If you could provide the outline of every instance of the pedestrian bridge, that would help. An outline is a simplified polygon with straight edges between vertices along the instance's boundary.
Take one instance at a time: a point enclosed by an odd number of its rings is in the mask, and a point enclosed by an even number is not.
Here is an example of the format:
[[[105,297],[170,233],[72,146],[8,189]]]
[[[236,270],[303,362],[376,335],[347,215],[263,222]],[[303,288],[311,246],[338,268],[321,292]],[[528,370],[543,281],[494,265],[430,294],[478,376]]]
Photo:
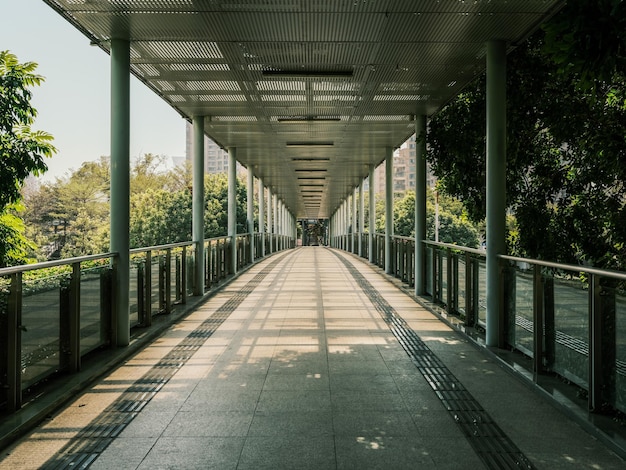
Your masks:
[[[314,1],[294,0],[242,1],[44,0],[101,51],[111,55],[111,253],[0,270],[0,445],[5,446],[0,464],[7,467],[195,468],[622,468],[626,405],[626,274],[507,256],[506,249],[506,55],[563,6],[559,0],[455,1]],[[193,125],[192,240],[179,244],[133,249],[129,248],[130,75],[137,77]],[[426,148],[428,119],[481,73],[486,72],[486,251],[426,241]],[[228,237],[204,239],[204,136],[229,150]],[[393,235],[393,149],[416,134],[415,238]],[[247,234],[238,233],[236,221],[236,161],[248,169]],[[296,247],[298,221],[324,221],[326,247]],[[380,163],[385,166],[385,234],[376,234],[374,183]],[[369,196],[369,221],[365,221],[365,187]]]
[[[89,387],[76,394],[76,383],[67,383],[59,398],[67,403],[2,452],[1,468],[193,468],[248,469],[304,468],[319,469],[348,468],[624,468],[613,443],[553,402],[503,360],[451,325],[397,279],[383,274],[379,268],[346,251],[322,247],[304,247],[279,251],[249,267],[230,282],[216,288],[191,310],[100,377],[89,377]],[[42,403],[24,405],[21,414]]]

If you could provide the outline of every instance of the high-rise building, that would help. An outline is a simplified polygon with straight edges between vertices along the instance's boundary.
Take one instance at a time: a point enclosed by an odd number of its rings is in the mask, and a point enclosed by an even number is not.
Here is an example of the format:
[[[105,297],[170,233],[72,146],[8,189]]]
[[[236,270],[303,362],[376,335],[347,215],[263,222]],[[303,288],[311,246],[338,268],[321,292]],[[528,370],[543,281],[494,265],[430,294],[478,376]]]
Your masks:
[[[415,190],[416,180],[415,168],[416,148],[415,135],[413,135],[398,149],[394,152],[393,167],[394,172],[393,187],[395,193],[401,193],[410,190]],[[386,174],[384,161],[377,169],[375,190],[377,193],[384,192]],[[427,162],[427,187],[434,187],[436,180],[430,169],[430,166]]]
[[[228,152],[220,147],[213,141],[209,138],[205,136],[204,146],[205,156],[205,173],[228,173]],[[186,129],[186,161],[192,162],[193,156],[193,127],[191,123],[187,122]],[[242,169],[238,168],[238,172]]]

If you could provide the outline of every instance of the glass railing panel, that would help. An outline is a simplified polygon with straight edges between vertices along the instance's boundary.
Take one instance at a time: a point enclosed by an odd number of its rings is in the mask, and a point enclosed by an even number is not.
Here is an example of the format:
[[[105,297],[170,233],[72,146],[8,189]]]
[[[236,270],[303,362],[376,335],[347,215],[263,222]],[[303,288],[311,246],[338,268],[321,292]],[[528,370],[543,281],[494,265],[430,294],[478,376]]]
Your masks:
[[[22,389],[26,389],[43,378],[61,369],[61,341],[59,335],[62,328],[66,331],[69,325],[60,325],[61,298],[60,289],[61,285],[69,286],[71,269],[70,265],[51,269],[47,276],[41,271],[34,271],[23,278],[22,321],[23,329],[21,335],[22,344],[21,351],[22,379]],[[55,272],[63,274],[51,274]]]
[[[477,321],[484,326],[486,325],[487,303],[487,289],[486,262],[484,258],[480,258],[478,262],[478,304]]]
[[[173,250],[171,255],[170,272],[170,281],[171,285],[170,289],[171,295],[171,300],[173,303],[181,301],[182,297],[182,250],[180,249]]]
[[[448,265],[448,256],[445,250],[439,250],[440,270],[440,284],[441,288],[440,297],[440,301],[445,304],[447,304],[448,282],[447,283]]]
[[[588,320],[589,310],[589,297],[587,283],[576,278],[566,279],[562,276],[554,277],[554,319],[556,335],[554,370],[562,376],[581,386],[586,386],[588,382],[588,346],[589,324]]]
[[[432,296],[433,294],[433,257],[434,247],[430,246],[425,247],[426,271],[425,275],[426,279],[426,293]]]
[[[152,252],[151,267],[151,295],[149,301],[151,305],[153,315],[159,314],[163,307],[161,303],[161,294],[160,290],[161,284],[160,280],[165,261],[165,255],[157,251]]]
[[[465,316],[466,312],[465,306],[466,298],[466,293],[469,289],[466,283],[466,270],[465,255],[461,253],[458,257],[458,271],[457,302],[456,309],[460,315]]]
[[[108,266],[98,266],[81,269],[80,296],[80,353],[83,355],[105,344],[107,340],[108,320],[108,315],[103,304],[102,280],[109,270]]]
[[[528,356],[533,357],[534,347],[533,320],[533,293],[534,277],[533,270],[525,267],[514,267],[513,269],[515,282],[514,287],[515,293],[512,312],[514,316],[511,323],[515,326],[509,331],[509,343],[519,350],[527,354]]]
[[[184,287],[188,295],[192,295],[194,290],[195,264],[195,250],[188,248],[186,255],[187,259],[186,260],[186,284]]]
[[[617,290],[615,297],[615,330],[614,337],[616,344],[615,383],[615,407],[626,413],[626,292],[623,290]],[[610,341],[614,338],[607,337],[602,341]]]
[[[129,294],[129,309],[130,323],[131,327],[136,326],[141,321],[142,313],[140,313],[140,306],[144,300],[139,297],[143,295],[143,284],[145,281],[145,256],[144,252],[139,254],[131,254],[130,263]],[[139,274],[140,270],[143,277],[142,280],[139,280]]]

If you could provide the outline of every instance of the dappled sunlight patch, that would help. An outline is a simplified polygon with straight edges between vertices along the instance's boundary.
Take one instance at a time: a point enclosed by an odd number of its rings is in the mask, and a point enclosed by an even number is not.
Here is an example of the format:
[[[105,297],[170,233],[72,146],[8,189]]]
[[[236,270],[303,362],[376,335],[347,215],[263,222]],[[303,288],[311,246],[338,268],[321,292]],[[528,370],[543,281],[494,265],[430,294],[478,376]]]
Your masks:
[[[367,449],[372,450],[381,450],[385,449],[385,445],[382,437],[378,436],[371,439],[361,436],[356,438],[357,443],[360,444]]]
[[[428,336],[422,332],[420,336],[424,342],[432,342],[449,345],[454,345],[465,344],[465,342],[457,338],[450,337],[432,336]]]
[[[387,343],[384,338],[369,335],[363,336],[358,336],[354,335],[352,336],[346,336],[328,337],[328,341],[329,349],[331,346],[344,345],[344,346],[351,345],[383,345]]]

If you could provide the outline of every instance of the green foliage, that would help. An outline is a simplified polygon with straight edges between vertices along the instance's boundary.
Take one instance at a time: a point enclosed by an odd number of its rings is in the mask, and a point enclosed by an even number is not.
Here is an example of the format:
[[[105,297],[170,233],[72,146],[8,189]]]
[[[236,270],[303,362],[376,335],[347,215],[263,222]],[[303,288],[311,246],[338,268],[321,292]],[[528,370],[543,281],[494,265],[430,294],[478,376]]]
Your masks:
[[[44,161],[44,157],[50,157],[56,150],[51,144],[52,136],[42,131],[30,130],[37,113],[36,109],[31,106],[30,102],[32,95],[30,88],[39,85],[43,81],[43,77],[34,74],[37,64],[33,62],[19,63],[17,57],[7,51],[0,51],[0,162],[0,210],[11,204],[20,200],[20,190],[26,177],[31,173],[37,175],[46,171],[47,167]]]
[[[444,195],[439,197],[439,241],[474,248],[479,247],[479,235],[478,230],[474,224],[470,222],[461,202],[455,199]],[[415,237],[414,225],[415,221],[415,192],[407,191],[402,198],[394,200],[394,235]],[[435,196],[433,191],[427,191],[427,239],[435,240]]]
[[[191,240],[191,222],[192,218],[191,209],[192,200],[190,191],[182,191],[172,192],[162,189],[148,189],[147,191],[135,194],[131,198],[130,244],[132,248],[160,245]]]
[[[613,24],[604,31],[588,32],[586,24],[599,25],[608,20],[603,16],[610,3],[621,18],[612,18],[620,24],[624,21],[623,6],[611,1],[593,2],[575,1],[547,27],[547,40],[540,31],[527,43],[509,55],[507,78],[507,207],[515,214],[516,224],[510,225],[509,249],[513,254],[565,262],[587,262],[604,268],[625,269],[626,259],[623,248],[626,242],[626,168],[623,164],[626,157],[626,109],[619,101],[623,89],[615,84],[623,84],[623,54],[609,59],[595,49],[597,44],[606,42],[606,31],[616,30]],[[471,219],[478,222],[485,217],[485,117],[484,77],[481,77],[430,121],[429,158],[444,190],[462,200]],[[569,24],[568,45],[564,50],[554,43],[564,32],[563,24]],[[586,51],[577,50],[587,40]],[[621,36],[614,44],[624,42]],[[573,56],[564,60],[566,53]]]
[[[612,83],[616,73],[623,75],[626,70],[626,14],[626,4],[621,0],[569,0],[559,14],[544,26],[546,37],[545,52],[559,68],[559,72],[566,75],[573,73],[579,77],[580,85],[585,88],[593,87],[597,81]]]
[[[25,264],[29,261],[29,256],[36,247],[33,243],[24,236],[25,229],[23,220],[17,214],[24,208],[19,204],[14,204],[5,209],[0,215],[0,245],[0,268],[3,267]]]
[[[51,144],[52,136],[44,131],[31,130],[31,126],[34,122],[37,112],[30,102],[32,97],[31,88],[42,83],[44,78],[34,73],[38,65],[33,62],[19,63],[16,56],[7,51],[0,51],[0,267],[28,263],[30,254],[35,247],[25,236],[25,227],[18,214],[20,210],[21,191],[25,179],[31,174],[39,175],[48,170],[43,158],[50,157],[56,150]]]
[[[86,162],[77,170],[65,177],[43,185],[25,195],[26,215],[30,235],[45,249],[38,255],[41,260],[54,256],[68,257],[107,252],[109,247],[110,217],[109,213],[110,185],[109,160],[103,157],[98,162]],[[176,168],[168,171],[161,170],[164,157],[146,154],[136,160],[131,168],[130,229],[130,244],[132,248],[166,244],[191,240],[192,216],[191,173],[189,167]],[[206,175],[205,184],[205,238],[227,235],[227,205],[228,184],[226,174]],[[237,233],[246,233],[246,184],[238,180],[237,191]]]
[[[109,243],[109,203],[110,181],[108,162],[104,157],[96,162],[86,162],[70,175],[63,178],[57,178],[55,182],[43,184],[37,191],[25,195],[25,203],[28,209],[24,217],[29,226],[29,233],[43,248],[40,259],[79,256],[107,252]]]
[[[172,191],[164,189],[153,189],[133,195],[131,199],[131,247],[150,246],[191,240],[192,220],[192,195],[190,190],[186,188],[176,191]],[[228,210],[228,183],[226,174],[210,174],[205,176],[205,209],[204,214],[205,238],[219,237],[227,235]],[[237,233],[246,233],[246,184],[238,179],[237,192]]]

